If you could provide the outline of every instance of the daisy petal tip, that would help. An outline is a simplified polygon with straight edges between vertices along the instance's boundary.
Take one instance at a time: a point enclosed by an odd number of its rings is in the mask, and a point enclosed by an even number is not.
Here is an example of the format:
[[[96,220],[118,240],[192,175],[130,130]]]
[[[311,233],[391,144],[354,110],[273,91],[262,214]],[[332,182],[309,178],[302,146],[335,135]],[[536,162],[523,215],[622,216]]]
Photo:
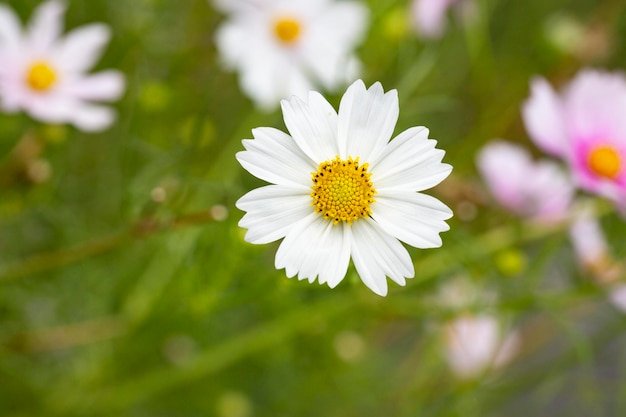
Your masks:
[[[384,95],[384,89],[381,82],[377,81],[373,83],[367,91],[378,95]],[[390,90],[389,93],[393,91],[396,91],[394,90]]]
[[[81,30],[91,32],[94,39],[98,39],[99,43],[107,44],[112,36],[112,31],[110,27],[106,24],[102,23],[91,23],[91,24],[78,28]]]
[[[288,279],[290,279],[296,276],[298,272],[298,271],[289,267],[285,265],[282,265],[276,262],[275,267],[278,270],[283,269],[285,270],[285,274]]]
[[[361,277],[361,281],[373,292],[381,297],[385,297],[388,293],[388,289],[387,280],[384,275],[378,278],[369,277],[374,279],[363,280]]]
[[[293,94],[295,95],[291,95],[289,98],[283,99],[282,99],[280,103],[281,105],[281,109],[284,113],[286,109],[291,111],[293,107],[300,106],[304,104],[305,104],[305,102],[302,98],[297,95]]]
[[[437,234],[435,239],[431,248],[438,248],[442,247],[443,243],[442,239],[440,235],[441,234]],[[445,232],[450,230],[449,225],[446,224],[448,223],[444,223],[445,226],[444,227],[440,232],[440,233]]]
[[[386,297],[388,293],[388,289],[386,285],[384,288],[377,288],[369,287],[371,291],[372,291],[377,295],[382,297]]]
[[[355,90],[366,91],[367,89],[365,84],[363,80],[361,79],[357,79],[349,86],[345,94],[343,95],[347,95],[349,91],[350,92]]]
[[[436,145],[437,141],[436,139],[429,138],[430,130],[425,126],[416,126],[411,129],[413,129],[416,136],[421,139],[433,140]]]
[[[441,167],[442,173],[445,173],[445,175],[442,179],[442,180],[446,178],[451,174],[453,170],[453,166],[451,164],[445,163],[441,163]],[[445,156],[445,151],[443,151],[444,153]]]
[[[385,97],[389,97],[391,99],[398,105],[398,92],[396,89],[392,89],[383,94]],[[382,84],[381,87],[382,89]]]
[[[327,284],[329,288],[333,289],[334,288],[343,280],[344,276],[342,276],[338,278],[331,277],[331,278],[327,280],[326,284]]]
[[[317,92],[318,91],[310,90],[307,97],[308,99],[308,104],[321,100],[326,101],[326,100],[321,93]]]
[[[45,10],[46,13],[55,14],[64,13],[67,7],[66,1],[61,0],[49,0],[43,3],[39,6],[41,10]]]

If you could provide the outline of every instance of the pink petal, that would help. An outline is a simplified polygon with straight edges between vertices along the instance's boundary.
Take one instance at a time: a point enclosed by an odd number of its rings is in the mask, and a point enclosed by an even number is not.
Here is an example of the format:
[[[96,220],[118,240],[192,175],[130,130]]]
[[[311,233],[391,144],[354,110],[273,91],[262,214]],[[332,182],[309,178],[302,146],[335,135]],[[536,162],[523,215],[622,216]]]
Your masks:
[[[531,81],[531,95],[522,106],[522,116],[528,133],[536,145],[548,153],[553,155],[562,156],[566,153],[567,137],[562,102],[544,78],[536,78]]]

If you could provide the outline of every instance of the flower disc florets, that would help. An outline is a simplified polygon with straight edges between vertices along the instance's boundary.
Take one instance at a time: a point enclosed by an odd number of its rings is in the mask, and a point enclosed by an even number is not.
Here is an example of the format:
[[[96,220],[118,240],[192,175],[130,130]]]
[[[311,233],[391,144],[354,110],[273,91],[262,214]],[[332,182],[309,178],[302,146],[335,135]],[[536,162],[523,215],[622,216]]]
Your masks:
[[[320,163],[317,171],[312,173],[313,184],[312,189],[313,205],[317,207],[315,211],[322,214],[325,219],[332,219],[335,226],[341,221],[349,223],[359,218],[367,216],[371,213],[370,206],[374,201],[374,196],[376,192],[370,179],[371,175],[368,171],[368,164],[359,165],[358,158],[354,159],[350,157],[344,161],[337,156],[334,160]]]
[[[40,92],[44,92],[50,90],[56,82],[58,77],[55,70],[48,64],[42,61],[38,61],[31,65],[31,66],[27,72],[26,81],[29,87],[33,90]]]
[[[595,174],[601,177],[613,180],[617,178],[621,169],[621,162],[619,153],[611,146],[598,146],[591,151],[588,156],[588,162],[590,170]]]

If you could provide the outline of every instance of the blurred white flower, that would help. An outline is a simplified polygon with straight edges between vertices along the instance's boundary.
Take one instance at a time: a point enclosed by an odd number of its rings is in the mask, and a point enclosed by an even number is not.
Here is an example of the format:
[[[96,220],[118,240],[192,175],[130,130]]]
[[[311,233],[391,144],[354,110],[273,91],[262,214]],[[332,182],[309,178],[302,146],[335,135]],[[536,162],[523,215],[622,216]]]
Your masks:
[[[519,215],[546,222],[554,222],[562,220],[566,214],[573,198],[574,188],[570,181],[555,163],[547,161],[533,162],[529,154],[522,147],[503,141],[492,141],[480,150],[477,157],[477,165],[481,174],[494,197],[502,206]]]
[[[444,325],[444,344],[445,358],[452,371],[461,379],[469,379],[477,377],[487,370],[501,367],[509,363],[516,353],[520,344],[520,335],[515,331],[503,334],[500,324],[495,317],[488,315],[463,315]]]
[[[117,71],[104,71],[91,75],[85,74],[97,61],[110,37],[109,28],[102,24],[92,24],[78,28],[62,37],[65,3],[55,0],[50,0],[40,5],[35,11],[27,28],[23,30],[17,16],[8,6],[0,4],[0,90],[0,104],[6,112],[26,111],[32,117],[46,123],[70,123],[85,131],[97,131],[107,128],[115,119],[115,112],[107,107],[90,103],[92,101],[110,101],[120,98],[124,89],[124,77]]]
[[[541,78],[533,79],[531,83],[531,97],[523,104],[522,112],[527,131],[537,146],[548,153],[562,158],[569,166],[575,183],[585,190],[608,198],[626,212],[626,116],[626,77],[620,72],[613,73],[586,69],[580,72],[561,94],[557,95],[545,79]]]
[[[318,92],[310,92],[306,102],[295,96],[282,102],[284,119],[291,136],[273,128],[258,128],[253,130],[254,139],[242,141],[246,150],[237,154],[238,161],[253,175],[272,184],[253,190],[237,201],[236,207],[247,212],[238,225],[248,229],[245,238],[249,243],[262,244],[284,238],[276,255],[275,265],[278,269],[285,268],[287,276],[312,281],[319,277],[319,282],[334,287],[345,277],[351,257],[363,282],[378,295],[387,295],[386,275],[402,286],[415,272],[410,256],[399,240],[419,248],[439,247],[442,243],[439,233],[450,228],[445,222],[452,214],[448,207],[436,199],[420,192],[436,185],[449,175],[452,166],[441,162],[445,152],[435,148],[436,141],[428,138],[428,128],[412,127],[390,141],[398,118],[399,106],[396,90],[384,93],[380,82],[367,89],[360,79],[350,86],[342,98],[338,113]]]
[[[241,88],[259,107],[269,110],[275,108],[281,99],[296,95],[303,97],[317,85],[333,92],[356,77],[359,64],[352,51],[362,39],[365,31],[368,12],[365,6],[354,1],[312,0],[216,0],[216,6],[228,14],[228,19],[216,32],[216,44],[225,63],[228,67],[239,71]]]
[[[446,27],[446,15],[449,9],[454,8],[461,15],[471,18],[475,11],[475,6],[473,0],[413,0],[411,7],[411,17],[415,28],[420,35],[427,38],[437,38],[442,35]]]

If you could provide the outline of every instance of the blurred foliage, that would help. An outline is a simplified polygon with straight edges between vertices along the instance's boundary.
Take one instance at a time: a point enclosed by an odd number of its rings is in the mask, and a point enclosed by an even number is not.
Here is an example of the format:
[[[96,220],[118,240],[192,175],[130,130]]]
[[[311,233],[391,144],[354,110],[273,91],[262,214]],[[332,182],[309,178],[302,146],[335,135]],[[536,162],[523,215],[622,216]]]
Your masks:
[[[401,105],[397,132],[414,125],[427,125],[455,169],[452,176],[432,192],[456,212],[441,249],[425,251],[410,248],[417,274],[404,289],[393,285],[387,298],[372,295],[353,272],[334,290],[288,278],[273,266],[277,244],[254,246],[244,242],[235,200],[261,183],[239,167],[233,155],[254,126],[284,127],[280,113],[260,114],[238,90],[237,76],[222,69],[212,38],[222,18],[205,0],[71,0],[68,7],[67,28],[101,20],[113,28],[113,38],[98,68],[118,68],[128,76],[128,90],[117,106],[119,121],[103,134],[85,134],[66,126],[44,126],[23,115],[0,115],[0,408],[2,416],[216,416],[220,417],[277,416],[609,416],[626,415],[626,318],[606,301],[605,292],[579,266],[563,228],[534,228],[496,207],[484,191],[473,164],[476,150],[492,138],[507,138],[530,146],[518,113],[532,75],[541,74],[560,86],[582,67],[622,68],[626,67],[626,14],[623,0],[480,0],[476,20],[468,23],[451,14],[447,34],[439,40],[421,41],[407,24],[408,1],[368,0],[372,12],[369,33],[359,50],[366,84],[381,81],[385,89],[398,88]],[[486,294],[496,294],[495,300],[469,302],[468,310],[494,312],[522,331],[524,349],[509,368],[468,381],[458,381],[447,367],[442,354],[440,327],[460,310],[440,302],[441,287],[462,278]],[[624,218],[610,211],[601,219],[617,260],[626,254]],[[24,21],[39,1],[9,0]],[[337,107],[339,93],[328,97]]]

